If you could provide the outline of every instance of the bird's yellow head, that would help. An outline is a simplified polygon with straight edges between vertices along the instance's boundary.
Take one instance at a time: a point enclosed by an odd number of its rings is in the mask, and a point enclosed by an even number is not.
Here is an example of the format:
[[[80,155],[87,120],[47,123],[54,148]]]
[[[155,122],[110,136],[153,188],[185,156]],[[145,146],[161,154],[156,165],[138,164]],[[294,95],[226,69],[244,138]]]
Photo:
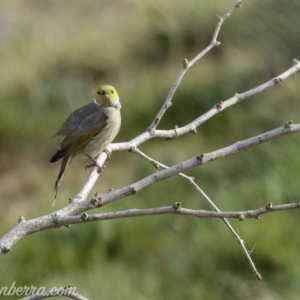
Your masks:
[[[96,102],[103,107],[109,107],[109,106],[113,107],[117,106],[119,102],[119,98],[118,94],[116,90],[113,86],[107,85],[102,85],[98,87],[98,88],[94,98],[95,102]]]

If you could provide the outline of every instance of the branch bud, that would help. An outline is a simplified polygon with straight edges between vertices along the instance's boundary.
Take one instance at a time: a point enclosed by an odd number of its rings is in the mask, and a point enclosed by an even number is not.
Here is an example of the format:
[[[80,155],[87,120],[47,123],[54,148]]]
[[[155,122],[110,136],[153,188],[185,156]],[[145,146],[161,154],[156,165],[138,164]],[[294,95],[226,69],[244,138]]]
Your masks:
[[[289,121],[285,123],[284,128],[286,130],[291,130],[293,127],[293,122],[294,121],[290,120]]]
[[[138,190],[136,187],[132,187],[131,190],[131,192],[133,195],[137,193],[138,191]]]
[[[216,105],[217,110],[220,111],[222,109],[223,103],[222,101],[219,101]]]
[[[204,154],[199,154],[196,158],[198,161],[203,162],[204,156]]]
[[[175,202],[175,205],[174,203],[173,207],[176,211],[180,209],[181,207],[181,202]]]
[[[87,213],[83,213],[81,216],[81,220],[86,221],[87,221],[89,216],[88,215]]]
[[[222,19],[222,17],[221,16],[216,14],[215,17],[217,20],[217,21],[221,21]]]
[[[282,81],[282,78],[278,77],[274,79],[274,81],[275,85],[279,85]]]
[[[268,202],[266,206],[266,209],[272,209],[273,206],[271,202]]]
[[[235,4],[235,8],[237,8],[241,7],[242,3],[242,1],[241,0],[239,1]]]
[[[25,221],[25,219],[21,214],[18,219],[18,223],[21,223]]]
[[[243,221],[245,218],[246,217],[242,214],[241,213],[238,217],[239,221]]]
[[[189,64],[188,60],[185,58],[184,57],[183,64],[183,68],[186,69],[188,68]]]

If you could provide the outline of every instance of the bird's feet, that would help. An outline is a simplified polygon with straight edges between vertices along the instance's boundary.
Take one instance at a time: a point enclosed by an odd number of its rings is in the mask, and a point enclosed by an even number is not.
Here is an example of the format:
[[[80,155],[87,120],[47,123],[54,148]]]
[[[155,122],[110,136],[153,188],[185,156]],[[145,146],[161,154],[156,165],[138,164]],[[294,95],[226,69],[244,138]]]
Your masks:
[[[102,173],[102,172],[104,168],[98,164],[98,163],[94,158],[89,155],[88,158],[92,160],[93,162],[94,163],[85,166],[85,169],[93,167],[97,167],[98,169],[98,173]]]
[[[107,160],[109,160],[111,156],[111,152],[107,149],[104,149],[103,152],[105,152],[107,155]]]
[[[92,160],[93,162],[92,164],[86,165],[85,169],[93,167],[97,167],[98,169],[98,173],[102,173],[102,172],[105,167],[106,166],[100,166],[97,161],[93,157],[89,155],[88,158]],[[102,151],[105,152],[107,155],[107,159],[109,160],[111,156],[111,152],[109,150],[105,149]]]

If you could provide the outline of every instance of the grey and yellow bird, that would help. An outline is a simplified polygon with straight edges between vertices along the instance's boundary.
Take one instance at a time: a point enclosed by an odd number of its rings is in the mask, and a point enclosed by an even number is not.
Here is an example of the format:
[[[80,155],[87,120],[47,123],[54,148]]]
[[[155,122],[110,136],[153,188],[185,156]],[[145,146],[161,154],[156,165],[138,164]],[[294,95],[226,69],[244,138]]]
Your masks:
[[[95,162],[95,158],[111,143],[119,131],[121,124],[121,116],[120,112],[121,106],[118,94],[115,88],[109,85],[100,85],[92,102],[76,110],[70,114],[57,133],[52,137],[61,136],[65,136],[54,156],[50,159],[50,163],[55,163],[62,159],[60,171],[57,179],[55,183],[55,188],[53,200],[53,205],[56,198],[58,190],[66,168],[71,162],[74,157],[78,156],[82,158],[88,157]]]

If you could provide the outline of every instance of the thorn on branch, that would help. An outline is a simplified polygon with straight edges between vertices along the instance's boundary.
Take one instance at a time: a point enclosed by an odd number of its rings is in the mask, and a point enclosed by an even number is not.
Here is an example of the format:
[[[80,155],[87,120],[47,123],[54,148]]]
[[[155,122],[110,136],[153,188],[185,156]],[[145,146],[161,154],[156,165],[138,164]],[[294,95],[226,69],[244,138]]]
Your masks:
[[[20,217],[19,215],[18,222],[19,223],[21,223],[25,221],[25,218],[21,215]]]
[[[268,202],[266,206],[266,209],[270,210],[270,208],[271,210],[273,206],[271,202]]]
[[[11,251],[12,250],[8,247],[4,245],[1,245],[1,249],[4,254],[5,254]]]
[[[239,1],[235,4],[235,8],[237,8],[241,7],[242,3],[242,1],[241,0]]]
[[[280,77],[278,77],[274,79],[275,86],[276,85],[278,85],[282,82],[282,78]]]
[[[221,42],[217,41],[215,41],[214,46],[217,47],[221,45]]]
[[[290,120],[289,121],[285,123],[284,128],[286,130],[291,130],[293,127],[293,122],[294,121]]]
[[[221,110],[223,106],[223,102],[221,101],[220,101],[216,104],[216,108],[219,112]]]
[[[81,216],[81,220],[86,221],[87,221],[89,216],[88,215],[87,213],[83,213]]]
[[[188,68],[189,64],[188,60],[185,58],[184,57],[183,64],[183,68],[186,69]]]
[[[190,131],[191,133],[196,135],[197,133],[197,132],[196,128],[192,128]]]
[[[181,202],[175,202],[175,204],[173,206],[174,210],[177,211],[181,208]]]
[[[298,60],[294,58],[292,62],[293,65],[295,65],[299,63],[299,61]]]

